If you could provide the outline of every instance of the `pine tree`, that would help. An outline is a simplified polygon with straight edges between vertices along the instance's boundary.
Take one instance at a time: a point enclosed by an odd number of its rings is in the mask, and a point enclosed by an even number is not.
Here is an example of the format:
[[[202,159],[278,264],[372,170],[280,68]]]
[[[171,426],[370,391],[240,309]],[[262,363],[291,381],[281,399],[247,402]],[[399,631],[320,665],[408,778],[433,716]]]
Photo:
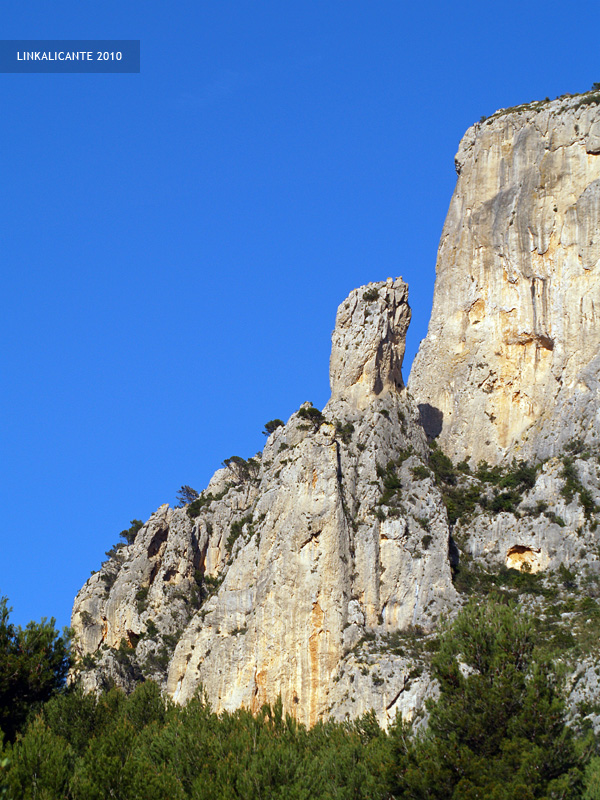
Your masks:
[[[176,507],[180,508],[192,503],[200,497],[199,493],[194,489],[187,485],[182,485],[177,494],[177,502]]]
[[[47,700],[64,683],[70,664],[69,635],[66,629],[61,636],[55,628],[55,620],[43,618],[40,623],[30,622],[24,629],[9,622],[10,609],[5,598],[0,598],[0,728],[9,740],[13,740],[29,714],[41,703]]]
[[[536,657],[532,621],[515,605],[492,600],[484,605],[471,604],[442,635],[440,650],[433,661],[433,674],[440,686],[440,699],[429,704],[430,718],[427,732],[415,740],[410,739],[404,726],[399,722],[393,734],[398,759],[393,794],[403,798],[430,798],[504,800],[533,800],[544,797],[574,798],[579,796],[581,778],[572,732],[565,726],[565,710],[560,681],[552,664]]]
[[[9,796],[24,798],[62,798],[66,796],[73,767],[73,752],[66,741],[49,730],[40,714],[29,726],[25,734],[18,737],[16,744],[12,747],[10,770],[8,778]]]

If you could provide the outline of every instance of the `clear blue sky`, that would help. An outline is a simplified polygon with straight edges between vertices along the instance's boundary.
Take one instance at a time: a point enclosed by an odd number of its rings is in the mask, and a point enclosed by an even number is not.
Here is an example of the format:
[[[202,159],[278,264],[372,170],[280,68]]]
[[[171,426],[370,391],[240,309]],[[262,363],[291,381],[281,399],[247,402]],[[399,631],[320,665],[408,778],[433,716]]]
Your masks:
[[[1,429],[1,495],[3,515],[0,590],[14,607],[13,620],[22,624],[45,615],[68,625],[73,596],[134,516],[145,520],[162,502],[171,502],[183,482],[201,490],[224,457],[252,455],[263,446],[263,423],[276,416],[285,419],[307,399],[322,407],[327,400],[330,335],[337,306],[354,286],[400,274],[409,282],[413,315],[404,374],[428,325],[437,245],[455,181],[453,156],[467,126],[500,107],[589,88],[600,76],[598,52],[599,6],[589,2],[432,2],[303,0],[299,2],[105,0],[101,3],[21,1],[1,4],[0,25],[4,39],[141,39],[140,75],[0,75],[1,247],[2,270]]]

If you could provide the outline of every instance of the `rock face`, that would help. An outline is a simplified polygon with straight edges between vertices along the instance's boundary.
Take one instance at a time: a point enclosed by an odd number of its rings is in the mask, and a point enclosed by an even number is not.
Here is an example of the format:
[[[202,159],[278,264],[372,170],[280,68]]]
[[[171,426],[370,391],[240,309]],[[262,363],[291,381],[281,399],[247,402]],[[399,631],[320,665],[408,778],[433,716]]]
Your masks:
[[[158,679],[178,703],[186,701],[202,686],[216,711],[244,706],[256,710],[281,695],[284,709],[308,725],[328,716],[344,718],[373,708],[384,725],[400,710],[409,716],[431,689],[425,677],[414,675],[413,662],[386,645],[390,637],[418,626],[429,629],[443,611],[456,603],[448,556],[449,533],[445,508],[426,463],[429,452],[416,407],[403,387],[401,372],[405,334],[410,318],[406,283],[390,280],[354,290],[338,310],[331,359],[331,399],[322,413],[307,403],[269,437],[263,453],[250,460],[233,459],[215,475],[197,502],[180,510],[162,506],[141,529],[132,545],[120,549],[85,585],[75,600],[72,622],[84,665],[83,682],[89,690],[111,681],[127,687],[142,675]],[[360,641],[366,639],[381,646],[365,650]]]
[[[458,179],[440,242],[433,308],[428,333],[420,348],[411,372],[408,387],[418,403],[426,430],[452,458],[497,463],[507,456],[543,458],[558,454],[569,440],[580,438],[591,445],[597,442],[599,424],[600,322],[600,109],[597,96],[587,95],[503,111],[467,130],[456,156]]]
[[[452,614],[461,604],[450,574],[465,597],[492,585],[541,594],[530,604],[540,619],[556,616],[558,605],[542,608],[542,600],[577,584],[589,594],[578,606],[572,596],[561,614],[583,630],[600,611],[592,597],[600,597],[600,466],[599,431],[600,305],[600,93],[500,112],[466,132],[457,156],[458,181],[440,243],[432,320],[411,372],[408,393],[401,376],[405,337],[410,318],[407,285],[400,279],[374,283],[353,291],[338,309],[330,363],[331,398],[322,413],[307,402],[269,436],[263,452],[250,459],[229,458],[196,501],[182,508],[160,507],[127,546],[117,547],[76,596],[72,618],[82,684],[88,691],[115,684],[131,689],[141,678],[153,678],[181,704],[202,687],[215,710],[258,709],[281,696],[284,710],[310,726],[327,717],[342,720],[372,709],[385,727],[398,711],[410,718],[436,690],[428,674],[427,637],[441,615]],[[592,659],[573,677],[573,704],[597,697],[599,682],[587,678]],[[471,470],[465,460],[504,465]],[[534,467],[513,459],[548,460]]]
[[[525,572],[557,573],[562,565],[579,573],[600,574],[600,557],[598,527],[595,514],[590,513],[593,506],[600,510],[600,465],[597,459],[574,459],[574,468],[580,490],[589,496],[587,511],[577,491],[565,495],[564,465],[562,459],[552,458],[540,466],[532,487],[524,491],[512,511],[493,511],[481,509],[474,515],[458,522],[452,530],[453,541],[458,542],[464,554],[494,574],[503,566]]]
[[[408,286],[400,278],[394,282],[390,280],[381,288],[364,287],[353,291],[338,309],[335,328],[332,337],[332,348],[330,364],[330,379],[332,395],[330,403],[343,400],[359,409],[367,408],[374,398],[388,391],[397,392],[404,387],[401,370],[405,349],[405,338],[411,314],[408,304]]]

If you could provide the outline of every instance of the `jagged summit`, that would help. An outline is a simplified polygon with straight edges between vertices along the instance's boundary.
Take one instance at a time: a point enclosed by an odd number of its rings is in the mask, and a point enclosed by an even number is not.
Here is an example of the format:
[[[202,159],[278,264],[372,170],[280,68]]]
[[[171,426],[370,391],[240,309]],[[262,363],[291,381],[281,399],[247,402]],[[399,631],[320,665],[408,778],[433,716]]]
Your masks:
[[[365,408],[374,398],[387,391],[400,391],[404,386],[401,369],[405,350],[405,338],[411,316],[408,300],[408,286],[399,278],[394,281],[390,278],[386,282],[372,283],[351,292],[349,296],[339,307],[333,332],[330,365],[331,403],[346,401],[360,409]]]

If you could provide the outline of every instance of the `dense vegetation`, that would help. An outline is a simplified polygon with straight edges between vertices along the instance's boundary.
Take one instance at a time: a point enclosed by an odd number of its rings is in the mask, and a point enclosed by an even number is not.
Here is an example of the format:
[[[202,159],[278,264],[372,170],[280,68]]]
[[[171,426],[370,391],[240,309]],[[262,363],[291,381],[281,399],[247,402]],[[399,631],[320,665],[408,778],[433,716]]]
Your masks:
[[[64,683],[70,664],[68,649],[68,635],[61,636],[55,629],[53,619],[48,622],[44,619],[39,623],[30,622],[24,629],[9,622],[10,610],[6,598],[0,598],[0,731],[11,740],[23,725],[30,712],[52,696]]]
[[[88,800],[108,798],[156,800],[254,798],[407,798],[484,798],[488,800],[598,797],[595,778],[600,770],[592,735],[578,737],[566,726],[561,681],[551,661],[537,650],[534,625],[518,606],[494,596],[485,604],[471,604],[441,634],[431,669],[440,686],[440,699],[429,704],[429,724],[417,733],[399,719],[386,734],[371,714],[351,723],[318,723],[310,731],[282,712],[281,702],[254,715],[244,710],[216,715],[200,695],[184,707],[174,706],[151,681],[143,683],[128,697],[114,688],[97,697],[83,694],[79,687],[60,688],[69,657],[67,640],[56,633],[52,622],[27,626],[36,642],[28,650],[5,646],[0,654],[0,673],[23,675],[22,683],[4,683],[0,709],[5,741],[0,753],[1,797]],[[22,640],[26,633],[9,625],[7,612],[2,618],[4,645]],[[43,693],[31,688],[33,673],[42,681]],[[29,714],[18,701],[24,685]]]

